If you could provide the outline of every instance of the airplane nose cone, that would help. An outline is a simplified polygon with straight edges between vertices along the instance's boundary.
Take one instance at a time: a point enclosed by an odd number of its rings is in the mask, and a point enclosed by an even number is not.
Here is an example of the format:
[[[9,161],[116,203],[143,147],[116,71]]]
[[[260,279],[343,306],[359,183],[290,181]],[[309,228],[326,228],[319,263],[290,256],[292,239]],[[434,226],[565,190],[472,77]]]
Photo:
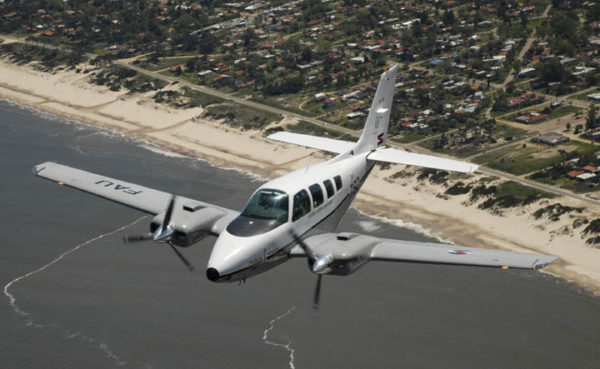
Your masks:
[[[219,274],[218,270],[214,268],[208,268],[206,272],[207,277],[210,281],[214,282],[218,281],[220,275]]]

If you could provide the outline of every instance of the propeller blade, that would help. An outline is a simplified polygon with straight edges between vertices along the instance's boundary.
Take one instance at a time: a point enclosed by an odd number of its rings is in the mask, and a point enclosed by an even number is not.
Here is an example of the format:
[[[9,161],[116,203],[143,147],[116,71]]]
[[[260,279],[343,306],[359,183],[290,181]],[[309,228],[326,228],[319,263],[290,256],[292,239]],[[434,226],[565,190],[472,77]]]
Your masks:
[[[313,300],[313,308],[316,310],[320,309],[319,308],[320,296],[321,290],[322,276],[320,273],[318,276],[317,283],[315,289]]]
[[[294,239],[307,255],[311,260],[315,260],[315,256],[312,251],[307,245],[301,237],[296,234],[297,233],[291,232],[292,236]]]
[[[177,249],[171,242],[168,242],[168,243],[171,248],[181,260],[188,268],[190,271],[194,271],[194,267]]]
[[[147,234],[145,235],[132,235],[124,236],[123,238],[123,242],[126,243],[137,242],[149,240],[153,239],[153,235],[151,234]]]
[[[163,220],[162,229],[167,229],[167,228],[170,223],[174,207],[174,205],[176,197],[177,196],[173,195],[169,203]]]

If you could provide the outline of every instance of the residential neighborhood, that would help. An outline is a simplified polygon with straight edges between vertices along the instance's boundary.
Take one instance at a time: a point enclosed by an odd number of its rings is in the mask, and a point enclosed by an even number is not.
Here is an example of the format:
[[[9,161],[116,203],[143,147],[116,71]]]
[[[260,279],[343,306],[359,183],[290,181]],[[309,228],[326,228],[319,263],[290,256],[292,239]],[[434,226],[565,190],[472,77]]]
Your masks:
[[[554,165],[561,156],[557,150],[567,151],[570,156],[596,151],[600,121],[588,113],[594,103],[600,100],[600,5],[592,1],[504,0],[493,1],[433,0],[392,2],[375,0],[349,1],[248,1],[226,2],[178,1],[111,2],[88,8],[77,2],[28,2],[24,8],[3,4],[0,25],[0,31],[20,34],[29,39],[67,46],[77,52],[92,48],[100,61],[125,60],[141,68],[246,99],[298,113],[327,123],[331,129],[357,130],[361,127],[381,72],[393,64],[400,64],[389,134],[392,141],[412,147],[467,157],[487,158],[486,152],[529,142],[524,150],[537,150],[554,159],[547,162]],[[571,141],[548,145],[529,138],[539,133],[564,135]],[[493,161],[481,162],[511,172],[508,168]],[[584,145],[585,149],[565,150],[564,145]]]

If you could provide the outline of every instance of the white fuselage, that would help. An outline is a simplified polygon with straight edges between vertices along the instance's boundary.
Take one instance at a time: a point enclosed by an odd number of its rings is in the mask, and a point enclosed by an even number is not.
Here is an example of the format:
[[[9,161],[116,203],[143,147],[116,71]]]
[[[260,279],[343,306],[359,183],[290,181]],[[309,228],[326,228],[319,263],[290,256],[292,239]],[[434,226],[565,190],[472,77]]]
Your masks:
[[[366,160],[368,153],[356,155],[346,152],[329,161],[295,171],[266,183],[257,189],[256,194],[262,190],[274,190],[285,193],[289,197],[287,221],[267,222],[260,219],[244,217],[244,212],[221,233],[214,246],[208,263],[207,276],[213,282],[229,282],[241,280],[265,271],[289,259],[289,251],[296,244],[294,235],[300,237],[316,227],[333,230],[337,225],[366,178],[372,167]],[[294,201],[302,191],[310,196],[310,207],[305,214],[298,210],[298,201]]]

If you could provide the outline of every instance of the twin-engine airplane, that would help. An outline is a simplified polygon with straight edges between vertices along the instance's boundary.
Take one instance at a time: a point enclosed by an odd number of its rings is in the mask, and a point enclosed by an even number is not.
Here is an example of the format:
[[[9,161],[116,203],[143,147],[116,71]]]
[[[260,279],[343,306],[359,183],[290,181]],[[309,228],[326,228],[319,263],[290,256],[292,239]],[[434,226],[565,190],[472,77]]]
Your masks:
[[[371,260],[472,265],[496,267],[541,268],[557,258],[551,256],[508,252],[434,243],[426,243],[387,239],[352,233],[333,233],[376,162],[394,163],[468,173],[475,171],[477,165],[433,156],[413,153],[385,147],[386,138],[398,65],[382,74],[363,132],[357,143],[284,132],[269,135],[271,139],[305,146],[338,154],[334,159],[298,170],[268,182],[258,188],[241,212],[148,188],[50,162],[34,166],[35,175],[156,215],[150,225],[150,235],[130,237],[129,241],[149,239],[168,244],[191,270],[191,265],[174,246],[187,247],[210,235],[218,237],[212,251],[206,272],[207,279],[214,282],[243,281],[247,278],[266,271],[294,257],[306,257],[311,271],[319,275],[315,296],[317,305],[322,275],[350,275]]]

